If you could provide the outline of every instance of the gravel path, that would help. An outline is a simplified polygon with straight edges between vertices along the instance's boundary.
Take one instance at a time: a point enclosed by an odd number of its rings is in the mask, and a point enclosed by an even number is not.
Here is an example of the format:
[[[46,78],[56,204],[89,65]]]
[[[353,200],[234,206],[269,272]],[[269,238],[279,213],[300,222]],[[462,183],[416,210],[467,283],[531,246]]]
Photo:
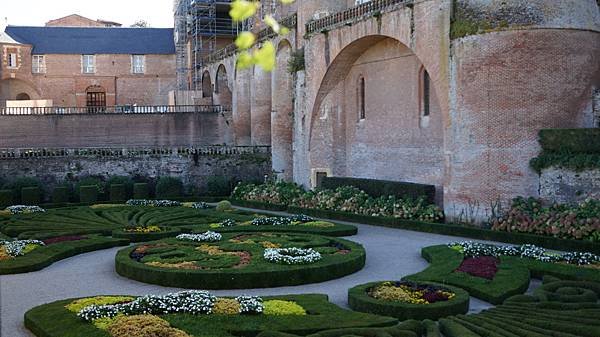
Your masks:
[[[0,276],[0,307],[1,337],[30,337],[34,336],[23,326],[23,316],[26,311],[38,305],[68,298],[102,295],[112,295],[125,294],[130,295],[161,294],[180,289],[150,285],[127,279],[117,275],[114,269],[114,256],[120,247],[81,255],[60,261],[41,271],[25,274]],[[343,278],[316,284],[298,286],[263,289],[220,291],[212,291],[218,295],[269,295],[315,293],[323,293],[328,294],[332,302],[341,306],[347,306],[347,289],[359,284],[379,280],[392,280],[424,270],[428,264],[420,255],[421,248],[463,239],[460,238],[364,225],[358,225],[359,234],[348,238],[364,245],[367,251],[367,260],[365,268],[358,272]],[[471,298],[471,312],[476,312],[491,306],[487,303]]]

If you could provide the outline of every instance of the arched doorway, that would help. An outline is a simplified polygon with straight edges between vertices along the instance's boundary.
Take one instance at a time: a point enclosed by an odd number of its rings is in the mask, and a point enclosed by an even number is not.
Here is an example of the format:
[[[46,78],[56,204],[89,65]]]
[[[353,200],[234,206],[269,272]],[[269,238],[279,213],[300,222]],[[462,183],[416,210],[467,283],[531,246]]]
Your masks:
[[[205,71],[202,76],[202,96],[203,100],[202,104],[207,105],[212,105],[213,103],[213,92],[212,83],[209,71]]]
[[[288,65],[291,58],[292,47],[288,41],[284,40],[279,45],[276,58],[276,67],[273,72],[272,77],[272,90],[271,138],[272,150],[272,164],[273,170],[281,179],[289,181],[293,180],[293,154],[292,150],[293,136],[293,76],[288,69]]]
[[[21,101],[27,100],[31,100],[30,96],[28,95],[30,94],[24,93],[20,93],[16,96],[16,100]]]
[[[88,113],[101,113],[106,111],[106,91],[103,87],[99,86],[91,86],[86,89],[86,105]]]
[[[215,92],[214,103],[222,106],[226,108],[226,109],[230,109],[232,105],[232,93],[229,87],[227,70],[222,63],[218,68],[216,76],[215,85]]]

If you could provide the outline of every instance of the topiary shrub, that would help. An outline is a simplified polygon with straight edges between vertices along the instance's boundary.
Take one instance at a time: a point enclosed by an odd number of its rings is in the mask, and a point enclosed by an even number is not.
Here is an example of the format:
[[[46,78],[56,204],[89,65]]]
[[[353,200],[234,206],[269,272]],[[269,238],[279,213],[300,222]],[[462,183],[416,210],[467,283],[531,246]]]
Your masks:
[[[232,209],[232,205],[231,202],[225,200],[220,202],[219,202],[216,207],[216,210],[220,212],[222,212],[227,211]]]
[[[2,189],[8,190],[12,190],[13,195],[12,200],[14,204],[22,204],[21,197],[21,190],[26,187],[37,187],[41,191],[43,191],[41,182],[37,178],[29,177],[20,177],[4,185]]]
[[[133,185],[134,185],[133,181],[130,177],[124,176],[112,176],[107,180],[105,188],[110,192],[110,189],[112,185],[123,185],[125,188],[125,198],[119,200],[126,200],[131,198],[133,191]],[[111,196],[111,200],[113,200],[112,198]]]
[[[92,176],[88,176],[81,179],[75,185],[75,191],[77,195],[81,195],[81,187],[86,186],[95,186],[97,191],[97,198],[104,195],[105,193],[105,185],[101,178]]]
[[[228,196],[233,192],[233,187],[230,179],[224,176],[210,176],[207,181],[207,194],[210,196]]]
[[[0,190],[0,208],[3,209],[9,206],[13,205],[13,191],[11,190]]]
[[[127,187],[123,184],[113,184],[111,185],[110,186],[109,193],[109,197],[110,201],[123,201],[128,199]]]
[[[39,188],[37,187],[26,187],[21,189],[21,203],[25,205],[39,205],[41,200],[41,192]]]
[[[147,337],[151,336],[162,337],[190,337],[188,334],[181,330],[172,328],[168,322],[157,316],[151,315],[135,315],[131,316],[125,316],[117,317],[108,327],[108,331],[112,337]]]
[[[88,186],[81,186],[79,187],[80,193],[79,195],[81,204],[82,203],[94,203],[98,201],[98,189],[97,185],[92,185]]]
[[[55,187],[52,193],[52,197],[51,201],[54,203],[65,203],[69,202],[70,190],[70,188],[66,186],[57,186],[59,187]]]
[[[157,199],[164,199],[177,198],[183,196],[183,184],[180,178],[174,177],[161,177],[158,181],[156,187],[156,195]]]
[[[135,183],[133,186],[133,199],[148,199],[149,197],[149,185],[146,183]]]

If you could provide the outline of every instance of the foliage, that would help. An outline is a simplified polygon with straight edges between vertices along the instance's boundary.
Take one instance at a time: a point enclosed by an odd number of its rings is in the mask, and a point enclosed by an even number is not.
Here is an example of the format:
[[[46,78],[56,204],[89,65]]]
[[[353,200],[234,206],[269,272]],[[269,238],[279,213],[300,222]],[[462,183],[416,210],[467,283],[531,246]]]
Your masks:
[[[23,204],[28,205],[36,205],[40,203],[41,201],[41,197],[42,193],[40,189],[37,187],[25,187],[21,189],[21,200]]]
[[[115,201],[120,201],[127,200],[127,195],[128,195],[126,187],[124,184],[111,184],[109,188],[109,200],[114,202]]]
[[[198,242],[216,242],[221,240],[222,239],[222,235],[218,233],[209,231],[201,234],[181,234],[176,237],[179,240]]]
[[[289,73],[294,74],[300,71],[306,70],[305,69],[305,52],[303,48],[292,52],[289,60],[287,68]]]
[[[159,317],[151,315],[143,314],[144,315],[124,316],[118,317],[108,326],[108,330],[112,337],[192,337],[180,329],[172,328],[168,322]]]
[[[88,176],[80,179],[75,185],[75,191],[77,195],[81,195],[81,187],[84,186],[94,186],[97,188],[97,192],[99,195],[103,195],[106,191],[105,186],[106,188],[104,181],[99,177],[92,176]]]
[[[481,256],[477,257],[473,257],[465,258],[461,264],[456,270],[458,272],[463,272],[476,277],[485,278],[491,280],[494,278],[498,270],[498,265],[499,261],[497,258],[489,256]]]
[[[51,201],[52,199],[52,203],[65,203],[69,202],[71,193],[71,189],[70,186],[58,186],[53,189],[52,196]]]
[[[340,187],[351,186],[360,189],[372,197],[391,196],[401,199],[414,199],[425,198],[426,202],[430,204],[435,203],[435,186],[426,184],[391,181],[359,178],[339,177],[325,177],[320,187],[324,189],[334,190]]]
[[[547,207],[542,205],[541,201],[534,198],[526,198],[521,197],[514,199],[510,210],[501,218],[494,220],[491,229],[501,231],[531,233],[541,235],[546,235],[566,239],[588,240],[596,242],[600,242],[600,236],[594,234],[600,231],[600,200],[593,199],[589,199],[577,205],[555,204]]]
[[[182,206],[182,203],[178,201],[166,200],[158,200],[136,199],[131,199],[126,202],[127,207],[128,206],[136,206],[159,207],[177,207]]]
[[[149,192],[149,185],[146,183],[135,183],[133,186],[133,198],[136,199],[148,199],[150,195]]]
[[[77,313],[86,307],[93,305],[108,305],[129,302],[133,301],[136,298],[128,296],[98,296],[96,297],[82,298],[74,301],[65,306],[66,309],[72,312]]]
[[[277,263],[290,265],[301,264],[310,264],[319,261],[322,257],[320,253],[311,248],[306,248],[306,249],[294,247],[288,248],[268,248],[264,250],[263,256],[265,260],[273,263]]]
[[[81,203],[93,203],[98,201],[98,189],[96,185],[91,185],[87,186],[80,186],[79,189],[80,192],[79,197]]]
[[[160,199],[177,198],[183,196],[183,183],[181,179],[176,177],[160,177],[156,185],[156,197]]]
[[[207,191],[209,196],[227,196],[231,194],[233,189],[232,183],[231,179],[225,176],[210,176],[207,181]]]
[[[216,207],[216,211],[221,212],[232,210],[232,206],[231,202],[227,201],[228,200],[223,200],[218,203]]]
[[[112,176],[106,181],[105,190],[110,190],[111,186],[114,185],[124,185],[125,189],[125,197],[121,199],[112,199],[112,195],[110,200],[125,200],[129,199],[132,195],[133,191],[133,186],[134,184],[132,179],[128,176]]]
[[[379,300],[401,302],[413,304],[421,304],[425,305],[438,302],[447,301],[455,297],[455,294],[449,290],[441,287],[430,285],[426,285],[405,281],[388,282],[383,282],[373,287],[368,290],[368,295]]]
[[[212,311],[214,314],[229,315],[235,315],[240,313],[240,304],[237,300],[229,298],[218,298],[215,303]]]
[[[600,133],[599,129],[546,129],[539,132],[539,140],[542,150],[539,156],[532,159],[530,163],[531,167],[539,173],[544,169],[554,166],[577,171],[600,168]]]
[[[291,204],[293,200],[301,196],[305,191],[298,185],[294,183],[282,182],[277,182],[275,183],[264,184],[258,185],[241,183],[237,185],[232,194],[233,199],[247,200],[287,205]]]
[[[13,191],[11,190],[0,190],[0,208],[8,207],[9,206],[13,204]]]
[[[19,214],[27,214],[42,213],[46,212],[46,210],[38,206],[30,205],[13,205],[15,206],[10,206],[6,208],[12,215]]]
[[[39,191],[43,191],[42,184],[39,179],[32,177],[19,177],[9,182],[4,184],[2,187],[3,190],[12,190],[13,195],[12,200],[13,203],[22,203],[21,196],[21,189],[29,187],[38,187]]]
[[[276,300],[269,300],[263,302],[264,310],[264,315],[307,315],[306,311],[303,307],[292,301]]]

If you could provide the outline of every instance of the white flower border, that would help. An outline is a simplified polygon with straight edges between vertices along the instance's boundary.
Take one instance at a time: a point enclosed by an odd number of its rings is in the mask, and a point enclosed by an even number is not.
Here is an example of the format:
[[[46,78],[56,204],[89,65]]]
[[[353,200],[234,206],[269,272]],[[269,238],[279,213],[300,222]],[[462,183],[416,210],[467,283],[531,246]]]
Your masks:
[[[179,240],[198,242],[213,242],[220,241],[222,238],[222,234],[210,231],[209,231],[206,232],[201,234],[181,234],[175,237]]]
[[[7,212],[8,210],[12,215],[19,214],[28,213],[26,214],[35,213],[41,213],[46,212],[46,210],[38,206],[18,205],[14,205],[6,208]]]
[[[290,265],[303,264],[307,264],[314,263],[322,259],[322,257],[320,253],[311,248],[304,249],[302,248],[292,247],[290,248],[269,248],[265,249],[263,256],[265,260],[274,263],[286,264]]]
[[[14,257],[25,255],[23,251],[27,245],[32,244],[41,246],[45,246],[44,242],[37,240],[17,240],[15,241],[0,241],[0,246],[4,246],[5,250],[9,256]]]

